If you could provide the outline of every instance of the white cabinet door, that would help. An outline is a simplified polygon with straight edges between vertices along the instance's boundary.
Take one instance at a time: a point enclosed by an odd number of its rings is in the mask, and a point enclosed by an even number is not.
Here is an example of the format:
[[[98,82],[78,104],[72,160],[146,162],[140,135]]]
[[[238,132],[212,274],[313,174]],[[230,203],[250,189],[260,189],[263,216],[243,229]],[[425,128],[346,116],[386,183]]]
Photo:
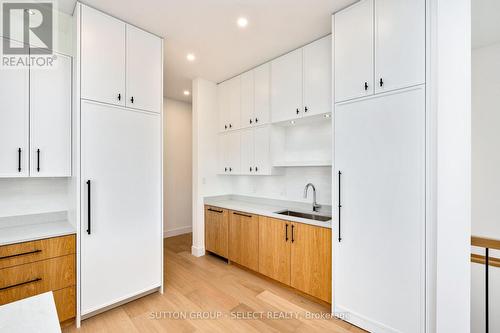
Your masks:
[[[254,84],[254,71],[249,71],[241,75],[241,128],[249,127],[255,124],[254,107],[255,103]]]
[[[332,72],[332,36],[330,35],[303,47],[303,94],[304,116],[314,115],[326,113],[330,113],[332,108],[332,82],[331,78]]]
[[[227,98],[228,104],[228,125],[229,129],[236,129],[240,128],[240,121],[241,99],[241,76],[236,77],[231,79],[227,82],[228,86],[228,94]]]
[[[415,89],[338,105],[335,111],[335,163],[337,171],[341,171],[341,214],[334,212],[342,218],[337,222],[336,231],[342,241],[335,240],[335,312],[350,312],[348,321],[371,332],[398,332],[419,333],[424,332],[425,304],[425,107],[425,89],[420,87]]]
[[[217,98],[218,116],[219,132],[223,132],[229,129],[229,89],[228,82],[226,81],[217,85]]]
[[[126,65],[127,69],[126,74],[126,103],[127,107],[135,108],[160,113],[162,96],[162,42],[160,38],[130,25],[126,25]]]
[[[254,145],[255,149],[254,158],[254,170],[255,174],[260,175],[271,175],[271,167],[270,144],[270,126],[265,126],[261,127],[254,128]]]
[[[50,68],[41,68],[31,67],[30,72],[30,124],[31,176],[38,177],[60,177],[71,176],[71,132],[72,86],[72,59],[66,55],[55,54],[54,66]]]
[[[272,122],[284,121],[297,118],[302,114],[302,49],[298,49],[276,59],[271,62],[271,102]]]
[[[251,175],[255,173],[255,159],[254,161],[255,149],[258,149],[254,145],[254,129],[246,129],[241,131],[241,146],[240,150],[241,160],[241,174],[247,175]]]
[[[375,87],[377,93],[425,83],[425,0],[375,0]]]
[[[266,63],[258,67],[253,70],[254,76],[254,93],[255,97],[254,104],[254,125],[258,125],[265,124],[269,123],[270,113],[270,64]]]
[[[125,105],[125,71],[126,67],[125,62],[125,37],[126,25],[125,23],[103,13],[86,6],[82,6],[81,29],[81,98],[119,105]]]
[[[84,315],[160,286],[162,269],[161,198],[161,119],[159,114],[141,112],[123,108],[83,101],[81,113],[82,138],[81,145],[82,179],[81,268],[81,310]],[[90,209],[90,216],[86,213]]]
[[[21,177],[29,175],[28,164],[29,112],[29,72],[28,68],[19,67],[14,69],[6,69],[0,68],[0,99],[1,103],[0,112],[0,177]],[[4,41],[0,37],[0,42]]]
[[[241,157],[240,153],[241,145],[241,135],[240,131],[235,131],[233,132],[227,133],[226,142],[227,156],[226,160],[227,160],[229,170],[229,174],[239,174],[241,171]]]
[[[370,95],[374,93],[373,37],[374,37],[373,26],[373,0],[363,0],[341,11],[334,15],[333,33],[334,49],[334,58],[335,70],[334,68],[335,101],[338,102]]]
[[[227,141],[227,136],[225,133],[222,133],[218,134],[218,148],[217,146],[218,154],[218,170],[219,168],[218,174],[227,174],[228,172],[228,160],[227,145],[228,139]]]

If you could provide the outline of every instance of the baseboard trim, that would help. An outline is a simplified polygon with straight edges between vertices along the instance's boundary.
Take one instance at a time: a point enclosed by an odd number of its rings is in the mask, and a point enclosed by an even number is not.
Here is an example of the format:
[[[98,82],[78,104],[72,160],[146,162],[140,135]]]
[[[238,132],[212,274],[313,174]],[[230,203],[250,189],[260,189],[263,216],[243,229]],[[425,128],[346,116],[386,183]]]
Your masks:
[[[192,232],[192,226],[186,226],[188,227],[183,227],[164,231],[164,238],[166,238],[180,235],[190,233]]]
[[[205,254],[205,249],[204,247],[200,247],[192,246],[191,251],[193,256],[198,257],[204,256]]]

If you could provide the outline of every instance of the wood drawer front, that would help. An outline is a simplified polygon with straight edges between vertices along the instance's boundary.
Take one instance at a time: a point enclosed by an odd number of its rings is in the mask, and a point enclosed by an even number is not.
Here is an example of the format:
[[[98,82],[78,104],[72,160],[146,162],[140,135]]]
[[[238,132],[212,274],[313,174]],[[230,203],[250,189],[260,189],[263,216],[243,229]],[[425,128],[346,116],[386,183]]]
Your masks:
[[[75,270],[75,255],[67,255],[33,263],[2,269],[0,271],[0,305],[8,303],[49,291],[58,290],[76,285]],[[6,289],[1,288],[11,287]]]
[[[59,319],[60,322],[63,322],[76,316],[76,287],[72,286],[67,288],[55,291],[53,293],[54,298]]]
[[[76,253],[76,239],[75,235],[69,235],[67,236],[57,237],[33,241],[2,246],[0,246],[0,269],[15,266],[52,258]]]

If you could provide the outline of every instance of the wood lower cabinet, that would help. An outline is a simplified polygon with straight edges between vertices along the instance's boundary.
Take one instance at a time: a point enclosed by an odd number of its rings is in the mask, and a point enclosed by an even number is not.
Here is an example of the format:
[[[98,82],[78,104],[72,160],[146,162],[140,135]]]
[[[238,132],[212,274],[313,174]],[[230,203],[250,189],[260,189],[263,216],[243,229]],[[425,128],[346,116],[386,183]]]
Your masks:
[[[229,220],[229,260],[237,263],[256,271],[259,271],[259,216],[233,211],[231,210]]]
[[[331,287],[332,271],[331,260],[332,262],[331,230],[326,228],[317,227],[300,223],[292,223],[291,258],[291,286],[308,294],[331,303]]]
[[[205,249],[225,258],[228,258],[229,251],[228,246],[229,220],[229,215],[227,210],[219,208],[207,206],[205,209]]]
[[[264,275],[286,284],[290,285],[290,264],[291,260],[290,253],[291,242],[290,235],[292,223],[276,219],[260,216],[259,221],[259,272]]]
[[[47,292],[52,290],[60,322],[74,318],[76,314],[76,257],[75,236],[71,235],[9,245],[0,246],[0,305],[8,303]]]

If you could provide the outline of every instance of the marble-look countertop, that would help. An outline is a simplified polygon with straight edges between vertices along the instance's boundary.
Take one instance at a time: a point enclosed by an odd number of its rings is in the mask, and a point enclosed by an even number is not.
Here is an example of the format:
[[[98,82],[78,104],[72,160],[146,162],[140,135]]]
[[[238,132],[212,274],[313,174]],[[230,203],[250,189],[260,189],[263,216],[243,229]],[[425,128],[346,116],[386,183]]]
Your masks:
[[[54,212],[20,216],[4,217],[0,217],[0,246],[5,245],[42,239],[67,235],[76,233],[75,229],[68,221],[67,212],[63,211],[64,212]]]
[[[245,196],[235,195],[226,195],[222,196],[204,197],[204,204],[221,208],[269,217],[284,220],[317,226],[328,228],[331,228],[331,220],[324,222],[302,218],[278,214],[278,212],[286,210],[291,210],[304,213],[310,213],[320,215],[331,216],[331,206],[322,206],[319,212],[316,213],[312,211],[312,204],[290,201]]]
[[[0,306],[0,332],[19,333],[60,333],[61,331],[56,308],[52,292],[48,292],[43,294],[38,295]]]

